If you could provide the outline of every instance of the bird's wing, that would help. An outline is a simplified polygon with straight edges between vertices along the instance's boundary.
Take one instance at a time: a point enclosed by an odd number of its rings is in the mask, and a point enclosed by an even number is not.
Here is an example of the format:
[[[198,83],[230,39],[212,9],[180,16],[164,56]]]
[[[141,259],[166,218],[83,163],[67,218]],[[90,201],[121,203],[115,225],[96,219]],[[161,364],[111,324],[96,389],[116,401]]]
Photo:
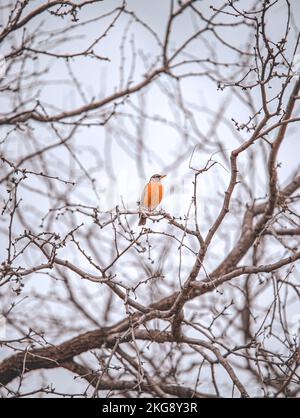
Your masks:
[[[140,207],[145,210],[147,210],[147,206],[145,204],[145,198],[148,188],[148,184],[145,185],[140,198]]]

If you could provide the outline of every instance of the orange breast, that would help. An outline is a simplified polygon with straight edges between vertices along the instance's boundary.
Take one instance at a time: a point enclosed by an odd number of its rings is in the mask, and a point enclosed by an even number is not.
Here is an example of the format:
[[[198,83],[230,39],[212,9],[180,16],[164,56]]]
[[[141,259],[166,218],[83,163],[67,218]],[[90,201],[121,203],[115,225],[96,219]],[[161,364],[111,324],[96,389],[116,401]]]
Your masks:
[[[144,207],[151,211],[155,209],[158,206],[162,199],[163,195],[163,187],[161,183],[157,182],[149,182],[145,188],[144,197],[143,203]]]

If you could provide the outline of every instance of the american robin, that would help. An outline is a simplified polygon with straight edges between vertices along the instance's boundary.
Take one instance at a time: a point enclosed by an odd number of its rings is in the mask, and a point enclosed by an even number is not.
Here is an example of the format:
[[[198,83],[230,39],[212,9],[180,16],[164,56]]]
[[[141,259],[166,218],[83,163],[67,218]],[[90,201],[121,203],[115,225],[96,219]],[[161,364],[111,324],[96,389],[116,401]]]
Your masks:
[[[149,181],[144,188],[141,198],[140,202],[142,210],[148,211],[150,212],[154,210],[158,206],[162,199],[163,195],[163,186],[160,181],[167,175],[155,174],[151,176]],[[146,223],[147,216],[141,212],[139,220],[139,226],[147,224]]]

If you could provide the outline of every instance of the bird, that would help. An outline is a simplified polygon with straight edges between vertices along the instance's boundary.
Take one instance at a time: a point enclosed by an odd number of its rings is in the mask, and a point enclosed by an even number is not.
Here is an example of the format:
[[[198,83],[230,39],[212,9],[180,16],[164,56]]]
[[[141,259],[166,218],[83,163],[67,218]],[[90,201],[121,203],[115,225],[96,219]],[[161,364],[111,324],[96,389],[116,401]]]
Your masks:
[[[163,197],[163,186],[160,181],[167,175],[163,174],[155,174],[151,176],[149,181],[144,188],[140,201],[141,206],[144,210],[152,212],[158,206],[161,201]],[[141,213],[139,219],[139,226],[145,225],[147,217],[144,213]]]

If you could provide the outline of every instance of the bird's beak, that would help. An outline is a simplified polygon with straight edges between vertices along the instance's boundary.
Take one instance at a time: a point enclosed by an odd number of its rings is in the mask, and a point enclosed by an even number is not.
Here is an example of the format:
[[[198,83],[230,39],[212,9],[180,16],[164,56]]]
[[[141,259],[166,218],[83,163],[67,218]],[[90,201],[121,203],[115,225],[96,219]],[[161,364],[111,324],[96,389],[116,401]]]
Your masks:
[[[163,174],[165,175],[161,175],[160,177],[161,179],[166,177],[168,175]]]

